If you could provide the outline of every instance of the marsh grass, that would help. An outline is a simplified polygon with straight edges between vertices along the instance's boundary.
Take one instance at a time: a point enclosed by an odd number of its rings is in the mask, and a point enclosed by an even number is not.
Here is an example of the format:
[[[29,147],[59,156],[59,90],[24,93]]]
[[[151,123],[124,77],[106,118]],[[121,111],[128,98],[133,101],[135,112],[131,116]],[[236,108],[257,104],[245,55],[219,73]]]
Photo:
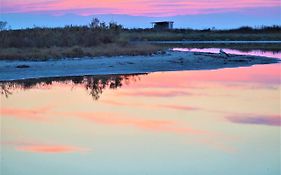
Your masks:
[[[161,31],[161,32],[153,30],[128,30],[119,34],[124,38],[128,38],[128,40],[139,41],[180,41],[184,40],[197,41],[258,41],[269,40],[267,41],[281,40],[281,29],[277,30],[277,29],[272,31],[254,30],[251,32],[244,32],[239,30],[235,31],[229,30],[225,31],[219,30],[175,30]]]
[[[61,47],[39,48],[2,48],[0,54],[0,59],[17,60],[46,60],[50,59],[69,58],[86,57],[107,56],[111,56],[128,55],[132,56],[139,55],[150,55],[156,53],[162,52],[162,50],[166,49],[166,46],[160,46],[148,44],[127,44],[123,45],[117,44],[111,43],[113,44],[105,44],[93,47],[83,47],[79,46],[65,47]]]
[[[0,59],[32,59],[37,60],[80,57],[107,56],[130,55],[148,55],[162,51],[168,48],[168,45],[156,45],[145,43],[137,44],[133,41],[173,41],[190,40],[197,41],[206,40],[211,41],[218,40],[223,41],[234,40],[238,41],[245,40],[250,41],[254,40],[258,41],[263,40],[281,40],[281,27],[279,26],[264,27],[258,28],[243,27],[231,30],[223,30],[207,29],[203,30],[183,29],[165,30],[161,31],[150,29],[125,29],[120,25],[113,22],[108,24],[102,23],[94,19],[89,26],[67,26],[63,28],[35,28],[19,30],[6,30],[0,31]],[[260,47],[257,45],[249,45],[245,46],[241,45],[237,45],[236,48],[245,49],[256,48]],[[274,45],[265,45],[264,48],[269,49],[280,50],[280,46]],[[197,45],[196,47],[201,47],[204,45]]]

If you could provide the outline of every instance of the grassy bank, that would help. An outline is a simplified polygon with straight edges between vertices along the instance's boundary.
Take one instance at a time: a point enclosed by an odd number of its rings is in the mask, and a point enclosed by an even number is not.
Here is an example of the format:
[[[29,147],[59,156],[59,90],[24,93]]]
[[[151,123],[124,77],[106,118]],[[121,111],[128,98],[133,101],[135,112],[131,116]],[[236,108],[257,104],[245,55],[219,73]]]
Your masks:
[[[86,57],[107,56],[130,55],[132,56],[137,55],[150,55],[156,53],[162,52],[167,46],[161,46],[146,44],[129,44],[123,45],[117,44],[111,43],[113,44],[103,44],[98,46],[86,47],[77,46],[63,47],[58,47],[38,48],[34,47],[28,48],[30,47],[24,48],[1,48],[0,59],[19,60],[17,59],[26,60],[45,60],[50,59],[69,58]]]
[[[183,40],[200,41],[258,41],[269,40],[267,41],[281,40],[281,26],[272,26],[270,27],[253,28],[249,27],[241,27],[236,29],[226,30],[207,29],[203,30],[183,29],[176,29],[172,30],[160,31],[148,29],[139,29],[125,30],[121,34],[122,38],[128,38],[129,40],[140,41],[179,41]]]
[[[183,40],[191,40],[195,41],[210,40],[220,40],[224,41],[233,40],[281,40],[281,27],[277,26],[268,27],[264,27],[257,29],[246,27],[230,30],[213,30],[209,29],[203,30],[181,29],[159,31],[151,29],[124,29],[121,25],[111,22],[113,23],[106,24],[95,19],[87,26],[67,26],[63,28],[35,28],[19,30],[4,30],[0,31],[0,59],[34,59],[67,58],[93,56],[106,56],[129,55],[147,55],[157,53],[162,50],[166,49],[171,46],[165,45],[155,45],[143,43],[141,44],[136,44],[132,41],[160,41]],[[277,45],[266,45],[262,47],[272,50],[273,49],[277,51],[281,50]],[[193,44],[192,47],[202,47],[205,45],[199,45]],[[245,46],[239,45],[235,45],[236,48],[242,47],[243,50]],[[253,46],[258,49],[259,46]],[[247,46],[249,50],[250,45]]]
[[[163,49],[163,46],[158,46],[150,44],[136,44],[130,43],[130,39],[124,38],[122,34],[126,31],[122,26],[116,23],[112,22],[108,24],[101,22],[94,18],[93,21],[87,26],[67,26],[63,28],[35,28],[20,30],[6,30],[0,31],[0,59],[30,59],[34,60],[82,57],[105,56],[130,55],[147,55],[157,53]]]

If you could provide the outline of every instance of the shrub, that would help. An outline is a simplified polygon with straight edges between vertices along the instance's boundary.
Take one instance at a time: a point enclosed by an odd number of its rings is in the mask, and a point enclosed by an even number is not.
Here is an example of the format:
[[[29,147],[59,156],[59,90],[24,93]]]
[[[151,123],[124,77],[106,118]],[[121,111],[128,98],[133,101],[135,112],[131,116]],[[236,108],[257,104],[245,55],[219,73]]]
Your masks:
[[[32,47],[43,48],[47,47],[47,48],[55,46],[59,47],[86,46],[88,47],[105,44],[114,42],[118,40],[120,31],[122,30],[122,26],[116,23],[112,22],[108,24],[99,21],[98,19],[94,18],[91,23],[87,26],[66,26],[63,28],[43,28],[37,27],[29,29],[19,30],[8,30],[0,32],[0,48],[7,48],[11,47],[20,48]],[[4,29],[5,24],[2,24],[2,25]],[[0,25],[1,28],[1,22]]]

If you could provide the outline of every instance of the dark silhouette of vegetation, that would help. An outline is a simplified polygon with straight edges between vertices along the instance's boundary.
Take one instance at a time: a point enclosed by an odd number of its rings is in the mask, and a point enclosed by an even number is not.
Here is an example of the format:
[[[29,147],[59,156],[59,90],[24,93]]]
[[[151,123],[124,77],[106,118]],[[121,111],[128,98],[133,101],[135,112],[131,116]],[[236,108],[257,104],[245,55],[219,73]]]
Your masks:
[[[144,74],[132,74],[130,75],[110,75],[90,76],[86,76],[68,77],[50,78],[30,79],[26,80],[6,81],[0,82],[0,86],[1,94],[8,98],[9,95],[12,95],[12,91],[17,89],[26,90],[31,89],[37,87],[41,87],[50,86],[55,82],[64,83],[64,84],[83,85],[88,92],[91,97],[95,100],[98,100],[103,92],[105,88],[114,89],[121,88],[123,84],[129,84],[132,82],[139,80],[139,75],[146,75]]]
[[[153,29],[125,29],[126,32],[123,32],[124,36],[121,37],[127,37],[131,40],[136,41],[179,41],[183,40],[202,41],[202,40],[209,41],[213,41],[218,40],[223,41],[227,41],[231,40],[236,41],[248,41],[271,40],[281,40],[281,26],[277,26],[263,26],[258,28],[246,27],[241,27],[236,29],[222,30],[215,29],[215,28],[211,29],[211,28],[199,30],[191,29],[176,29],[160,31]]]
[[[101,22],[95,17],[88,26],[66,26],[63,28],[43,28],[37,27],[20,30],[6,30],[0,32],[0,59],[31,59],[36,60],[40,59],[63,58],[69,58],[91,56],[105,56],[128,55],[147,55],[155,53],[162,49],[160,46],[149,44],[129,44],[129,39],[125,38],[121,35],[125,30],[122,25],[118,24],[115,22],[111,22],[107,24],[105,22]]]
[[[7,29],[7,24],[9,24],[5,21],[0,21],[0,31],[2,31],[6,29]]]
[[[195,41],[206,40],[219,40],[223,41],[234,40],[281,40],[281,26],[264,26],[257,28],[252,28],[247,26],[229,30],[219,30],[212,28],[202,30],[186,29],[176,29],[160,31],[153,29],[129,29],[123,28],[123,26],[114,22],[107,23],[99,21],[100,20],[94,17],[88,26],[66,26],[62,28],[45,28],[37,27],[19,30],[6,30],[7,22],[0,22],[0,50],[1,48],[0,59],[41,59],[73,57],[96,56],[134,55],[146,55],[156,53],[160,50],[167,49],[167,46],[145,43],[141,43],[138,41],[160,41],[183,40],[191,40]],[[274,49],[281,50],[280,46],[271,45]]]
[[[250,33],[257,32],[261,33],[259,32],[265,33],[263,32],[274,33],[280,33],[281,31],[281,26],[275,25],[271,26],[263,26],[255,28],[254,28],[247,26],[243,26],[239,28],[235,29],[225,30],[218,30],[216,31],[227,32],[239,32],[248,33],[246,32]]]
[[[213,28],[200,29],[184,28],[167,29],[165,30],[149,29],[138,28],[132,29],[125,29],[123,30],[134,32],[138,31],[139,32],[144,32],[153,31],[162,32],[181,33],[200,32],[219,32],[226,33],[231,32],[229,33],[236,32],[238,33],[243,32],[259,32],[257,33],[267,32],[272,33],[277,32],[277,33],[281,32],[281,26],[277,25],[273,25],[271,26],[267,26],[255,27],[255,28],[248,26],[242,26],[238,28],[232,29],[217,29],[213,27]]]
[[[62,47],[69,47],[74,46],[89,47],[104,44],[114,43],[118,42],[119,34],[122,26],[112,22],[108,24],[102,23],[92,24],[93,22],[88,26],[67,26],[63,28],[41,28],[37,27],[29,29],[19,30],[9,30],[1,31],[0,36],[0,48],[36,48]]]

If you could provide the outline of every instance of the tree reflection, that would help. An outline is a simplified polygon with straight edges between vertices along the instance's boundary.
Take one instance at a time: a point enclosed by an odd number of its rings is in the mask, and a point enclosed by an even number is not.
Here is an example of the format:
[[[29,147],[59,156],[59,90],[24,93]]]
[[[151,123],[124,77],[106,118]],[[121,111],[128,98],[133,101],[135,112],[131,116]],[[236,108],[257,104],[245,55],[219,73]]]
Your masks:
[[[12,94],[12,92],[8,90],[10,89],[7,87],[10,87],[6,85],[1,83],[0,87],[1,91],[1,95],[4,95],[7,99],[8,96]]]
[[[74,86],[78,85],[82,85],[89,93],[93,98],[94,100],[98,100],[103,92],[106,88],[113,89],[121,88],[124,84],[128,85],[132,82],[136,82],[136,81],[140,80],[140,75],[147,75],[145,74],[132,74],[128,75],[110,75],[88,76],[70,77],[48,78],[32,79],[24,80],[8,81],[4,81],[0,82],[1,94],[7,98],[16,90],[27,90],[35,88],[41,88],[50,86],[54,84],[54,83],[73,84]]]

